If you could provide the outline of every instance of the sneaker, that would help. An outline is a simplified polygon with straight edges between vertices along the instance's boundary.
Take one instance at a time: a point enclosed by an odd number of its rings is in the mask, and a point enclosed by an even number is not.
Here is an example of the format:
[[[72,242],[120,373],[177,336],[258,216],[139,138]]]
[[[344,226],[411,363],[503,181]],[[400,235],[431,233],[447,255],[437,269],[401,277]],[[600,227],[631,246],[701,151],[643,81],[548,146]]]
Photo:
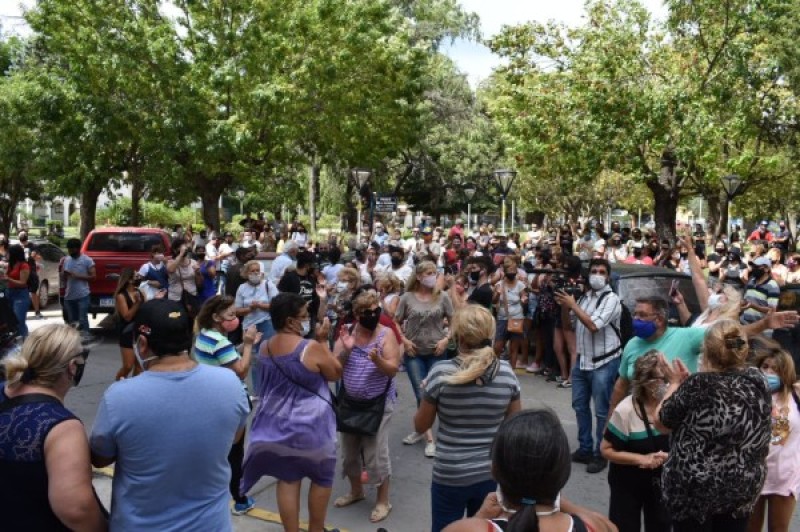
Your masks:
[[[535,374],[540,372],[541,371],[541,367],[538,363],[533,362],[524,369],[528,373],[533,373]]]
[[[577,463],[586,464],[590,464],[594,458],[592,454],[584,452],[580,450],[576,450],[572,455],[572,461]]]
[[[407,436],[402,440],[404,445],[413,445],[419,442],[424,438],[424,434],[413,432]]]
[[[232,512],[235,515],[241,515],[245,514],[251,510],[255,507],[255,500],[251,497],[247,497],[246,502],[242,503],[235,503]]]
[[[562,382],[558,383],[557,387],[560,388],[571,388],[572,386],[571,382],[568,380],[563,380]]]
[[[424,454],[427,458],[434,458],[436,454],[436,446],[435,442],[431,441],[427,442],[427,443],[425,447]]]
[[[605,469],[607,466],[607,460],[600,456],[597,456],[592,458],[590,462],[586,468],[587,473],[593,474],[598,473]]]

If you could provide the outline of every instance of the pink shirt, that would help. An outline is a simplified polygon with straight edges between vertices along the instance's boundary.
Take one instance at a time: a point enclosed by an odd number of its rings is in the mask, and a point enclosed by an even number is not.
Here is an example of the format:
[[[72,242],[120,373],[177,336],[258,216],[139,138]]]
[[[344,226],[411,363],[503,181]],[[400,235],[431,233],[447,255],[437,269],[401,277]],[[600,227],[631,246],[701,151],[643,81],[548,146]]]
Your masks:
[[[798,499],[800,487],[800,415],[795,399],[790,395],[788,399],[789,413],[789,420],[791,431],[783,446],[769,444],[769,453],[766,460],[767,470],[766,480],[760,495],[768,495],[773,494],[785,496],[793,496]],[[779,394],[772,394],[773,407],[780,399]]]

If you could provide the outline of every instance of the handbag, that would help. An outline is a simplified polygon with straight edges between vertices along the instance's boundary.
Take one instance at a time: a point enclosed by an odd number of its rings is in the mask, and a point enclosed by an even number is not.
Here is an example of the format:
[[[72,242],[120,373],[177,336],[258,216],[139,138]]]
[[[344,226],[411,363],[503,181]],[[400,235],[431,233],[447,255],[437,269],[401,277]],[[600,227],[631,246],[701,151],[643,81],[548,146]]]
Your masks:
[[[392,379],[387,377],[387,383],[384,392],[375,398],[367,399],[357,399],[347,394],[343,380],[337,397],[336,415],[337,430],[344,433],[375,436],[378,432],[383,418],[386,400]]]
[[[505,310],[507,318],[507,332],[517,334],[523,334],[524,320],[522,319],[511,319],[510,316],[508,304],[507,291],[504,280],[503,283],[503,288],[504,298],[503,298]]]

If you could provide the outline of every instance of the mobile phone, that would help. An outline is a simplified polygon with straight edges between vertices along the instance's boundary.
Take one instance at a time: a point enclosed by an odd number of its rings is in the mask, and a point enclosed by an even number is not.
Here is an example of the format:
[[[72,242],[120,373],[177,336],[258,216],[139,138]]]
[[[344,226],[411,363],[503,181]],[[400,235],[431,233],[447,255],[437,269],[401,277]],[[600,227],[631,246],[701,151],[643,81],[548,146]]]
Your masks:
[[[676,279],[672,281],[671,286],[669,291],[669,295],[670,297],[674,297],[678,293],[679,281]]]

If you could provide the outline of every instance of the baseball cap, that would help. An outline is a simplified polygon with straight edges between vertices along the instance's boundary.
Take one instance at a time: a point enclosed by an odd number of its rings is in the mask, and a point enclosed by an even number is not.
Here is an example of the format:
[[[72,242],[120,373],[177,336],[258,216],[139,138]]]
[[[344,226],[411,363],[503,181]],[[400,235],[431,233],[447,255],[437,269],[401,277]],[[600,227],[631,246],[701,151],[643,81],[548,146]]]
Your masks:
[[[165,299],[153,299],[143,304],[136,315],[134,327],[134,337],[143,336],[147,339],[150,350],[158,356],[173,355],[189,350],[192,344],[192,322],[184,306],[178,302]]]
[[[765,220],[762,220],[760,223],[761,226],[767,226],[768,224],[769,223]]]
[[[752,263],[756,266],[761,266],[772,267],[772,261],[768,258],[764,256],[756,258]]]

